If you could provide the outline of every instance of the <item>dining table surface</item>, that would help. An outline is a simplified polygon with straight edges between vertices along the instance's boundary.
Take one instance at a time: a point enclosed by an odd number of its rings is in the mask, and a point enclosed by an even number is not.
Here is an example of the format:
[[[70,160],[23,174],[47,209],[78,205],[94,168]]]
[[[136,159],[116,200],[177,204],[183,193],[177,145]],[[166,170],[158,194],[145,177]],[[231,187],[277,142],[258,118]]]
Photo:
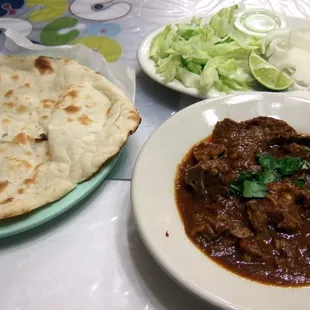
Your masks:
[[[130,197],[131,177],[136,159],[143,145],[152,133],[174,113],[200,100],[173,91],[153,81],[142,72],[137,61],[137,49],[142,40],[155,29],[170,22],[190,16],[200,14],[212,15],[223,7],[237,3],[248,8],[262,8],[274,10],[285,15],[310,19],[310,0],[248,0],[244,1],[224,0],[114,0],[110,1],[90,0],[5,0],[0,2],[0,29],[11,28],[18,31],[35,43],[52,46],[82,43],[102,53],[108,62],[116,62],[136,69],[136,89],[135,104],[142,118],[141,125],[135,134],[130,137],[115,166],[106,179],[89,196],[69,210],[56,218],[38,227],[13,236],[0,239],[0,310],[112,310],[116,309],[149,310],[210,310],[215,308],[211,305],[197,299],[177,284],[160,268],[150,255],[141,240],[135,224]],[[2,49],[5,39],[2,31],[0,38],[0,49]]]

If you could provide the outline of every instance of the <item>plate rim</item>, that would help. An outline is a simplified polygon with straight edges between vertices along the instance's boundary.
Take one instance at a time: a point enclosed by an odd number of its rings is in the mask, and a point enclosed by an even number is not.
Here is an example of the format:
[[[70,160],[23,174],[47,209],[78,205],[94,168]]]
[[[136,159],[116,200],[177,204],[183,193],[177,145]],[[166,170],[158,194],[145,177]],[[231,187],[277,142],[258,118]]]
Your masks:
[[[189,22],[194,16],[201,17],[205,23],[213,16],[206,13],[200,14],[194,15],[173,21],[155,29],[144,38],[139,45],[137,52],[137,59],[140,66],[142,70],[149,78],[158,83],[168,88],[183,94],[192,96],[203,100],[216,97],[227,94],[216,91],[216,90],[202,94],[198,89],[194,88],[188,88],[183,85],[180,81],[174,80],[168,83],[164,83],[161,77],[157,74],[153,72],[156,68],[153,61],[148,58],[150,48],[150,44],[153,38],[167,26],[176,24],[182,22]],[[287,25],[291,23],[306,23],[310,25],[309,20],[305,18],[297,17],[281,14],[284,18]],[[238,94],[243,92],[233,91],[232,94]],[[248,90],[247,93],[252,92],[257,90]],[[292,91],[287,91],[286,93],[294,92]]]
[[[249,310],[249,308],[245,308],[238,305],[235,305],[224,299],[200,288],[192,281],[190,282],[186,282],[186,276],[170,267],[172,263],[168,264],[161,252],[157,251],[155,243],[149,238],[148,234],[144,232],[144,227],[142,218],[142,214],[138,210],[137,204],[136,202],[138,194],[136,179],[137,179],[137,169],[145,151],[152,142],[153,137],[157,135],[164,128],[166,123],[170,122],[172,118],[177,118],[180,113],[184,114],[189,110],[195,109],[199,106],[203,105],[206,108],[211,107],[214,101],[221,105],[227,105],[224,100],[227,99],[237,97],[244,95],[267,96],[275,96],[279,98],[289,99],[302,101],[306,104],[310,104],[310,98],[305,98],[305,97],[282,93],[276,93],[252,91],[241,94],[234,94],[207,99],[202,100],[181,110],[168,119],[155,130],[145,143],[140,151],[134,166],[132,177],[130,193],[132,208],[137,229],[141,239],[142,239],[143,243],[153,258],[166,274],[187,291],[200,299],[220,308],[229,310],[234,309],[245,310]],[[267,285],[253,281],[237,275],[238,278],[252,282],[252,283],[277,289],[297,289],[293,287],[286,287]],[[298,289],[310,289],[310,285],[306,287],[298,287]],[[181,223],[182,221],[179,212],[178,213],[178,217]],[[226,270],[227,273],[235,274],[232,271]],[[195,249],[199,252],[199,248]]]

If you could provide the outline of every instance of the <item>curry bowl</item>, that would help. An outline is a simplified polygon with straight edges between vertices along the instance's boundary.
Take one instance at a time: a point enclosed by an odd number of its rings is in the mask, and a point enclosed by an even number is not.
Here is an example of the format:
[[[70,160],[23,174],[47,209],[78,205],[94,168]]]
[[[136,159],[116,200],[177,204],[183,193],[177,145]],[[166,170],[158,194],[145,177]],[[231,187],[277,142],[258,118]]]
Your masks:
[[[175,187],[179,165],[193,146],[211,135],[215,127],[225,119],[230,119],[236,122],[242,122],[259,117],[275,118],[275,122],[283,125],[282,120],[289,124],[278,131],[279,135],[287,134],[291,131],[286,128],[293,128],[292,133],[310,134],[310,100],[293,96],[276,93],[262,93],[254,92],[244,94],[226,96],[199,102],[175,114],[156,130],[146,143],[140,153],[135,166],[132,179],[131,196],[134,214],[140,235],[146,246],[159,265],[177,282],[186,289],[202,299],[224,309],[248,309],[255,310],[292,309],[298,305],[298,309],[305,310],[309,308],[309,289],[307,280],[301,285],[291,284],[287,281],[281,285],[267,281],[258,281],[254,277],[244,276],[240,273],[225,266],[202,251],[188,236],[184,219],[184,214],[179,213]],[[289,176],[279,168],[272,168],[277,177],[279,182],[286,182]],[[258,192],[245,195],[255,195],[250,199],[256,199],[260,203],[265,196],[255,197],[263,193]],[[298,169],[309,169],[308,161],[302,161]],[[279,232],[283,238],[288,234],[285,227],[284,231]],[[266,192],[269,185],[265,182],[261,186]],[[213,194],[212,181],[207,195]],[[279,229],[283,229],[283,225],[278,222],[274,225]],[[256,154],[264,159],[267,154]],[[298,189],[296,184],[296,191],[305,191],[305,189]],[[261,144],[257,135],[257,145]],[[251,229],[258,234],[253,227],[250,222]],[[303,136],[298,136],[300,138],[309,141]],[[259,122],[254,126],[262,126]],[[242,269],[242,263],[238,267]],[[305,150],[309,151],[306,145]],[[242,191],[238,194],[242,196]]]

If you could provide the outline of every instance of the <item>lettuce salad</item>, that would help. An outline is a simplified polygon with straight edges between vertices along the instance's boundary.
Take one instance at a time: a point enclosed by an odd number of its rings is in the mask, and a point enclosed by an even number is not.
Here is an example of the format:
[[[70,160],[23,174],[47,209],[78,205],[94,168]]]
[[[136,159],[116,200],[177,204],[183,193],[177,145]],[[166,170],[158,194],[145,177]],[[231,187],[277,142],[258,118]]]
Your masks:
[[[258,37],[248,35],[241,32],[234,27],[234,17],[239,5],[236,5],[222,9],[210,19],[209,24],[203,24],[202,19],[194,17],[190,23],[181,23],[173,25],[169,25],[152,40],[149,57],[156,63],[156,71],[163,79],[166,84],[176,79],[182,82],[185,87],[196,88],[203,92],[213,89],[222,92],[229,93],[232,91],[244,91],[253,88],[255,81],[250,72],[248,61],[249,54],[253,50],[260,54],[261,49],[262,39]]]

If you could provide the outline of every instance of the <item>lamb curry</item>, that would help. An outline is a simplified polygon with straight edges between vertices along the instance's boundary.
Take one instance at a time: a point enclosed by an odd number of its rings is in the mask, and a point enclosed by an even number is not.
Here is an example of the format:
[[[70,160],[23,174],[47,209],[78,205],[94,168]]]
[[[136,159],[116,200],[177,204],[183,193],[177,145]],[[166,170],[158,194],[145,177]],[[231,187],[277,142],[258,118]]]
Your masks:
[[[207,255],[220,264],[233,272],[256,281],[285,286],[298,286],[310,284],[310,136],[301,135],[283,121],[267,117],[259,117],[239,123],[227,118],[216,124],[212,136],[200,142],[191,149],[179,166],[175,183],[176,200],[188,237]]]

